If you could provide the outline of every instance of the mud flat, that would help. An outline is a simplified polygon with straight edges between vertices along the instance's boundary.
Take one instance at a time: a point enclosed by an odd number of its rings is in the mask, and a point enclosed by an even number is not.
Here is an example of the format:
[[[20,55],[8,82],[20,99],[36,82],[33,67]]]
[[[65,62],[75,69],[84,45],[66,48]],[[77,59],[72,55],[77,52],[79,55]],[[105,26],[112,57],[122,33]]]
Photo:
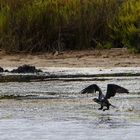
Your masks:
[[[0,66],[5,68],[6,67],[17,67],[25,64],[32,65],[38,67],[78,67],[76,68],[83,67],[107,67],[105,68],[112,67],[140,67],[140,56],[139,54],[135,54],[129,53],[129,51],[125,48],[119,49],[121,48],[113,48],[115,49],[97,50],[93,50],[73,51],[66,51],[56,54],[58,55],[51,54],[53,53],[33,54],[5,54],[2,50],[0,53]]]

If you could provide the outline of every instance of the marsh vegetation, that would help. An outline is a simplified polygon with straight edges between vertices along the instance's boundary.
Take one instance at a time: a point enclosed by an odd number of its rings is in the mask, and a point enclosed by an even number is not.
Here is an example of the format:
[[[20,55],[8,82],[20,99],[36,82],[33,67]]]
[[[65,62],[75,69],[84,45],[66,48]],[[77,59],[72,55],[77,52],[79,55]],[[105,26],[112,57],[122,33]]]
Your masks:
[[[65,50],[78,49],[104,48],[121,47],[126,47],[136,52],[140,52],[140,0],[88,0],[29,0],[0,0],[0,48],[1,48],[9,52],[42,52],[47,51],[52,52]]]

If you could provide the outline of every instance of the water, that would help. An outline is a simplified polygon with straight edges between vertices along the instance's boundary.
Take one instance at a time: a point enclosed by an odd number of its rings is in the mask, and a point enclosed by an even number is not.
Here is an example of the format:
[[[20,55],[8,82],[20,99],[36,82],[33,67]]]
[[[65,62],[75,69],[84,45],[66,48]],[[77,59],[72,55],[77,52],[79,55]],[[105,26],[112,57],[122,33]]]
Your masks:
[[[140,140],[140,85],[140,77],[105,77],[105,81],[99,77],[98,80],[90,80],[83,79],[86,81],[72,81],[72,79],[69,81],[63,79],[54,81],[38,82],[29,82],[31,83],[22,82],[0,83],[0,96],[8,95],[12,95],[19,98],[11,99],[0,99],[0,140],[12,140],[16,139],[21,140],[28,140],[26,139],[35,140],[99,140],[119,140]],[[97,95],[81,95],[79,92],[84,88],[89,85],[94,83],[97,84],[101,87],[104,92],[106,92],[106,85],[109,83],[115,83],[123,86],[130,90],[130,94],[123,94],[115,96],[116,97],[110,99],[110,102],[118,108],[110,108],[110,110],[105,112],[98,110],[100,106],[91,100]]]

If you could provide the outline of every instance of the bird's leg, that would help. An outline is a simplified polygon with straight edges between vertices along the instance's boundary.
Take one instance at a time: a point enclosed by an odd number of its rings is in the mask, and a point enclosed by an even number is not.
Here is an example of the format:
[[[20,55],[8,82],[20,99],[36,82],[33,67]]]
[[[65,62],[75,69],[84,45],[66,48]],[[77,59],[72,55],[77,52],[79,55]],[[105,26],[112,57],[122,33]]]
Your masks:
[[[107,108],[103,109],[103,111],[108,110],[109,110],[109,105],[107,105]]]
[[[103,109],[103,105],[102,104],[100,108],[98,108],[98,110],[102,110]]]

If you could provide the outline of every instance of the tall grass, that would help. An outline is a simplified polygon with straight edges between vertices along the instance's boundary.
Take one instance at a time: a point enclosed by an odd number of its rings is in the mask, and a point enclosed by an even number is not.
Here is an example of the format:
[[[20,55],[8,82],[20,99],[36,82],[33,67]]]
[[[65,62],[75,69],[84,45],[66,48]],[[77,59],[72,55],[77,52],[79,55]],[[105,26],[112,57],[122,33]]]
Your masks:
[[[125,32],[124,23],[122,19],[127,16],[125,8],[126,5],[129,0],[126,1],[120,4],[118,1],[114,0],[29,0],[1,0],[0,3],[0,47],[8,51],[19,52],[28,52],[49,51],[53,51],[57,50],[60,51],[66,49],[84,49],[94,47],[104,47],[109,45],[106,44],[111,44],[112,47],[114,41],[118,40],[122,43],[127,42],[133,35],[127,38]],[[123,32],[120,27],[120,23],[123,28]],[[137,3],[140,4],[140,0],[137,0]],[[133,45],[133,42],[128,44]]]
[[[122,45],[130,49],[135,52],[140,52],[140,0],[124,0],[124,1],[121,6],[118,13],[117,14],[114,21],[112,25],[114,34],[113,37],[114,40],[118,40]]]

